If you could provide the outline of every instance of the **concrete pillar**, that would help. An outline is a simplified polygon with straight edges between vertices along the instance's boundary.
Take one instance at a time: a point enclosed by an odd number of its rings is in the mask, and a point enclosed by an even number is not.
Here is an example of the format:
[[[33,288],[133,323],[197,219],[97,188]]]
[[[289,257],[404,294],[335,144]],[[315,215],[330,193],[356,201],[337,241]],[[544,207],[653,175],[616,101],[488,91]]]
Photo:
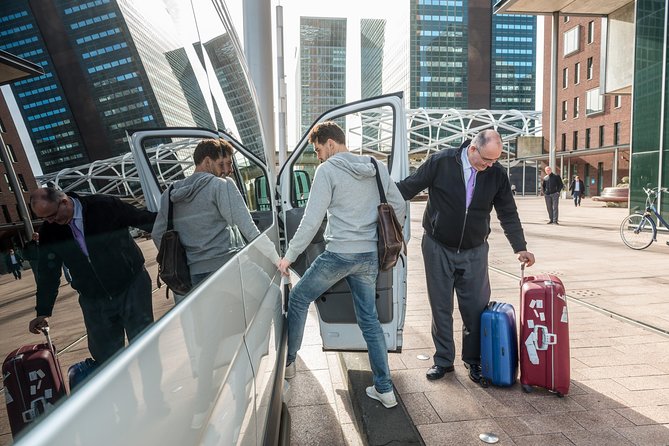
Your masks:
[[[558,68],[558,41],[559,35],[558,31],[559,25],[559,12],[554,12],[552,16],[551,64],[551,79],[550,90],[551,94],[550,101],[550,125],[549,148],[549,165],[554,171],[556,163],[557,115],[558,111],[557,96]]]

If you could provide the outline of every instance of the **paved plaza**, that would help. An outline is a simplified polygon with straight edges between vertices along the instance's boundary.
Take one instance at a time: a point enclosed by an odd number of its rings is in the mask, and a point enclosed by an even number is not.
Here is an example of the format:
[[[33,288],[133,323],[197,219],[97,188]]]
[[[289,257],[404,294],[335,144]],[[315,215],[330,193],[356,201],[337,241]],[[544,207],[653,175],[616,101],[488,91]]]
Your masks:
[[[463,365],[456,362],[456,371],[437,381],[426,381],[425,372],[432,363],[417,356],[434,354],[430,332],[431,317],[427,297],[420,243],[420,223],[425,203],[415,202],[411,206],[412,238],[409,244],[408,298],[403,353],[389,355],[394,383],[402,405],[388,411],[376,403],[360,405],[358,395],[349,395],[350,377],[369,372],[352,368],[349,358],[358,354],[323,353],[315,313],[310,313],[304,345],[298,357],[298,374],[290,383],[289,404],[292,421],[292,444],[307,445],[406,444],[392,427],[407,413],[420,445],[479,445],[479,433],[492,432],[499,436],[502,445],[669,445],[669,298],[667,294],[669,258],[668,234],[659,234],[659,241],[644,251],[632,251],[621,242],[617,227],[628,210],[605,207],[588,199],[577,209],[571,200],[560,200],[560,225],[547,225],[546,209],[542,197],[517,197],[529,249],[536,255],[537,263],[526,273],[550,272],[562,277],[569,299],[572,385],[568,396],[560,398],[541,390],[525,395],[518,384],[508,389],[494,388],[483,389],[471,382]],[[14,281],[11,275],[0,276],[0,323],[2,327],[0,351],[4,355],[21,344],[33,343],[40,337],[27,333],[27,325],[34,313],[34,280],[27,270],[22,281]],[[88,356],[83,324],[74,291],[63,281],[52,321],[53,340],[63,352],[60,357],[63,370]],[[519,312],[519,266],[496,220],[490,238],[490,273],[493,299],[512,303]],[[155,249],[150,241],[140,241],[151,277],[156,278]],[[172,307],[162,290],[154,292],[154,307],[157,317]],[[0,446],[12,443],[3,403],[0,416]],[[456,311],[456,346],[459,351],[459,316]]]

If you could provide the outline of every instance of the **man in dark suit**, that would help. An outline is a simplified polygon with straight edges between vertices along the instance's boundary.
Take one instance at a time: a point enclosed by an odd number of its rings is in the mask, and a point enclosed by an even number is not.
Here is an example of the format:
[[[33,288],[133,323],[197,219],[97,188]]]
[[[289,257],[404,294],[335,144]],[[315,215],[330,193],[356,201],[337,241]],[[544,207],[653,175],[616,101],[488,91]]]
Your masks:
[[[494,206],[503,230],[519,261],[530,266],[535,262],[534,255],[528,251],[506,170],[497,162],[502,152],[501,136],[495,130],[484,130],[471,141],[467,141],[458,149],[445,149],[430,156],[413,175],[398,183],[398,188],[407,201],[424,189],[429,187],[429,198],[423,218],[422,250],[425,266],[428,295],[432,312],[432,335],[435,346],[434,364],[426,373],[427,380],[441,379],[446,373],[454,371],[455,347],[453,336],[453,298],[456,290],[463,326],[461,357],[469,371],[470,380],[478,383],[481,379],[480,338],[480,316],[489,301],[491,292],[488,274],[488,236],[490,232],[490,214]]]
[[[569,190],[573,197],[575,206],[580,206],[582,197],[585,191],[585,187],[584,182],[580,179],[578,175],[575,175],[574,178],[570,184]]]

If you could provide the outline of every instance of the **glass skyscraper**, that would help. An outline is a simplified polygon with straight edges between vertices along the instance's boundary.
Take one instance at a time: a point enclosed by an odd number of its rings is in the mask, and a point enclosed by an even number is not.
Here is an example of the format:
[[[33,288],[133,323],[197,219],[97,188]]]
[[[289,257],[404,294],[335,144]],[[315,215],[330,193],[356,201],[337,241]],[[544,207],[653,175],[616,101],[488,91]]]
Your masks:
[[[491,71],[491,109],[504,109],[535,110],[536,76],[536,17],[525,15],[501,15],[497,14],[493,16]]]
[[[301,17],[300,22],[300,123],[300,133],[306,132],[313,121],[321,114],[327,110],[346,102],[346,19],[327,18]]]
[[[489,109],[534,109],[535,79],[536,19],[530,16],[492,17],[492,0],[412,0],[410,7],[411,45],[410,55],[411,75],[410,108],[440,109],[451,108],[474,109],[484,108]]]
[[[191,63],[168,20],[161,21],[148,19],[145,5],[125,0],[47,0],[41,1],[5,0],[0,15],[0,47],[44,67],[45,75],[13,83],[12,88],[43,171],[48,173],[125,153],[129,150],[126,138],[126,129],[171,126],[211,126],[212,118],[208,115],[201,92],[197,91]],[[192,88],[183,88],[188,82]]]

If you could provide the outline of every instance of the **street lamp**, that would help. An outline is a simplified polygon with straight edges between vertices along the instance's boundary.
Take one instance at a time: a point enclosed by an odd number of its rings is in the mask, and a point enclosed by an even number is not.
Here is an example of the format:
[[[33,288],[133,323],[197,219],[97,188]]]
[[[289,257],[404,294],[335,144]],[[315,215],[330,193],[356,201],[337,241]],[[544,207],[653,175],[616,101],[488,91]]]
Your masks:
[[[12,83],[18,80],[44,74],[42,67],[5,51],[0,50],[0,86]],[[15,171],[1,132],[0,133],[0,157],[5,166],[6,171],[9,182],[13,190],[17,203],[19,213],[24,224],[25,233],[29,241],[32,238],[33,228],[31,217],[22,193],[22,190],[17,179]]]

